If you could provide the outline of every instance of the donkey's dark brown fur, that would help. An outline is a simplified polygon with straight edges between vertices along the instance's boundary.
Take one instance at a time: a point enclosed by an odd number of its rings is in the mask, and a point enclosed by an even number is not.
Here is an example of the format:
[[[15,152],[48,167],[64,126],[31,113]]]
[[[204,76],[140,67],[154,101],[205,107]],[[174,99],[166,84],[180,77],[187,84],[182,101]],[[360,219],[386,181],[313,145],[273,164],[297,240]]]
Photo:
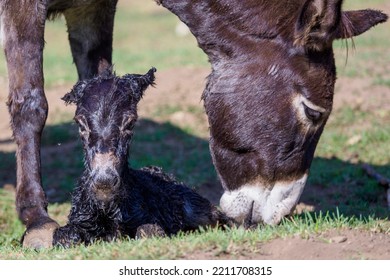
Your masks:
[[[174,13],[187,25],[198,41],[200,47],[208,55],[212,68],[203,97],[210,126],[210,147],[214,163],[225,191],[221,199],[221,207],[231,217],[241,222],[250,215],[254,222],[264,222],[268,224],[276,224],[295,207],[305,184],[316,146],[332,108],[336,72],[332,44],[335,39],[344,39],[361,34],[376,24],[386,21],[387,16],[379,11],[369,10],[342,12],[342,0],[283,0],[277,1],[255,0],[160,0],[159,3]]]

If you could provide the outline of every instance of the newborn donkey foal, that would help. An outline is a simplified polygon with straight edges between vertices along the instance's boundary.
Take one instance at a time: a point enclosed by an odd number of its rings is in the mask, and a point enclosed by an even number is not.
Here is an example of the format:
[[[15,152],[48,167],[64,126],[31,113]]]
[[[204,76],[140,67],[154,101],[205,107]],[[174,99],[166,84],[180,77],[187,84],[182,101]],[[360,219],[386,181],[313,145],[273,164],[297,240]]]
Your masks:
[[[53,245],[69,246],[73,244],[83,243],[88,244],[97,239],[109,241],[121,235],[135,237],[139,226],[154,224],[158,230],[162,228],[167,235],[175,234],[179,231],[194,230],[200,226],[215,225],[219,223],[225,223],[225,216],[214,207],[210,202],[187,187],[179,183],[156,167],[144,168],[140,170],[131,169],[128,165],[128,148],[132,137],[134,125],[137,119],[137,105],[140,100],[145,89],[154,82],[154,68],[144,75],[126,75],[119,77],[112,73],[110,69],[106,70],[99,76],[87,81],[82,81],[75,85],[71,92],[65,95],[63,99],[66,103],[73,103],[77,105],[75,117],[83,144],[85,160],[85,170],[73,194],[72,203],[68,224],[56,230],[54,234]]]

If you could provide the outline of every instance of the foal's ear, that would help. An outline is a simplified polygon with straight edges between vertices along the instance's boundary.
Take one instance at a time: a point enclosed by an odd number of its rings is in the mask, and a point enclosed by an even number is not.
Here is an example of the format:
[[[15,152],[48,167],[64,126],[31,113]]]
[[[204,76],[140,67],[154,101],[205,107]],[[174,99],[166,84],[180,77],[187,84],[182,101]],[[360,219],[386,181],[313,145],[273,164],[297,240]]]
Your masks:
[[[122,77],[122,79],[125,79],[126,83],[129,85],[132,92],[131,93],[136,99],[138,102],[142,97],[144,92],[150,85],[154,86],[155,77],[154,73],[157,71],[156,68],[152,67],[145,75],[131,74],[127,74]]]
[[[343,0],[307,0],[302,9],[295,28],[295,40],[294,44],[304,46],[306,49],[320,51],[330,47],[334,39],[349,38],[361,34],[377,24],[387,20],[387,16],[379,11],[369,10],[341,12]]]
[[[87,82],[85,81],[79,81],[72,89],[69,93],[65,94],[61,99],[67,104],[77,104],[77,103],[83,95],[84,93],[84,91],[87,85]]]
[[[154,86],[155,77],[154,73],[158,70],[154,67],[153,67],[144,75],[139,76],[138,78],[141,88],[142,91],[145,91],[148,87],[149,85]]]

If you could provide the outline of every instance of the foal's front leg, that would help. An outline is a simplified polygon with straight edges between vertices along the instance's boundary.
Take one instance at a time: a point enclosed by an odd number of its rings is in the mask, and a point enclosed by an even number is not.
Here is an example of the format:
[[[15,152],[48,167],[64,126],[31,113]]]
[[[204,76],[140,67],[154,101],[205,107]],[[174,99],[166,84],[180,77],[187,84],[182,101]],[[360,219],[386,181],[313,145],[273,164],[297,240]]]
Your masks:
[[[45,97],[42,64],[42,55],[44,44],[44,29],[46,13],[46,8],[43,1],[37,0],[27,0],[23,1],[8,1],[7,5],[2,7],[1,22],[2,36],[8,69],[9,81],[9,93],[8,106],[11,117],[11,124],[13,131],[13,135],[17,145],[16,157],[17,163],[16,207],[20,219],[27,227],[23,240],[23,246],[37,248],[48,247],[52,245],[53,232],[59,225],[49,217],[47,211],[47,201],[42,186],[40,168],[40,145],[41,133],[47,117],[48,105]]]

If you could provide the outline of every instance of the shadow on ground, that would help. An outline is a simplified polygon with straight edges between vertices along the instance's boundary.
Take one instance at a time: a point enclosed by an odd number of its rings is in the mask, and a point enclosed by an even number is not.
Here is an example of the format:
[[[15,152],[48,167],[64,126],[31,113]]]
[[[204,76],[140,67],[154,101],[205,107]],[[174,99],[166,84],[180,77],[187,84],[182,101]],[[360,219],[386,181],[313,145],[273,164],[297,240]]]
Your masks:
[[[165,171],[174,174],[178,179],[195,188],[214,203],[218,204],[222,189],[212,164],[207,141],[189,134],[169,123],[158,123],[142,118],[137,125],[130,153],[130,163],[132,167],[137,168],[150,165],[155,165],[163,167]],[[301,198],[301,204],[307,210],[318,212],[336,212],[336,208],[343,216],[360,216],[364,217],[373,216],[383,218],[389,217],[386,199],[386,190],[365,174],[360,163],[354,164],[335,158],[315,158],[312,165],[309,181]],[[72,123],[65,123],[60,125],[46,126],[43,134],[42,161],[43,182],[49,202],[64,202],[69,201],[71,192],[83,170],[83,159],[81,145],[78,140],[77,127]],[[14,152],[6,152],[0,151],[0,188],[13,189],[15,184],[15,157]],[[390,165],[384,166],[373,166],[378,173],[389,176]],[[3,140],[4,144],[12,140]]]

